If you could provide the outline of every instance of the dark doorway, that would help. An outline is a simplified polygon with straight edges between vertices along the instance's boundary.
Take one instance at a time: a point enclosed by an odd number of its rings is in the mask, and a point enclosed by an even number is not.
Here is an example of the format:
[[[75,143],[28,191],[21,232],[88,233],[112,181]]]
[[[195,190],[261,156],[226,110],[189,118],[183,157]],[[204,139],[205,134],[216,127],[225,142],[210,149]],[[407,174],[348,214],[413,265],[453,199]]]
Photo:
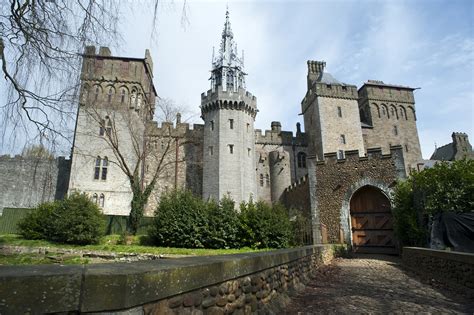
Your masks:
[[[350,201],[350,209],[352,229],[353,243],[354,251],[361,253],[374,253],[397,254],[397,250],[394,238],[393,224],[393,220],[390,203],[389,199],[384,195],[380,189],[372,186],[364,186],[355,192]]]

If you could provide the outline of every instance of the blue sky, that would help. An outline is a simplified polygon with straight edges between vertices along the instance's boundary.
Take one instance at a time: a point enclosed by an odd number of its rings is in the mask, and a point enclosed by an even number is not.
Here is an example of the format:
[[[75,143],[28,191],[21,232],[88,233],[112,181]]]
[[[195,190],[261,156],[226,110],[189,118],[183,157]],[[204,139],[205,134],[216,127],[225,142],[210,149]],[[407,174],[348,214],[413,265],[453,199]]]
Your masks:
[[[474,127],[474,9],[472,1],[439,1],[435,0],[415,1],[260,1],[228,1],[234,38],[240,50],[244,48],[248,90],[257,96],[259,111],[256,121],[256,128],[269,129],[271,120],[281,121],[284,129],[294,131],[296,122],[301,121],[300,104],[306,89],[306,63],[307,59],[327,61],[327,71],[341,81],[359,86],[369,79],[422,88],[415,91],[419,134],[424,158],[429,158],[436,142],[439,146],[451,142],[450,134],[454,131],[467,132],[472,138]],[[160,96],[172,99],[195,112],[199,112],[200,94],[209,88],[208,80],[212,47],[218,47],[223,26],[226,8],[226,1],[188,1],[186,7],[187,23],[183,23],[182,1],[162,2],[158,23],[158,32],[154,40],[150,39],[150,23],[144,26],[140,21],[149,21],[147,10],[137,10],[124,16],[124,45],[118,48],[117,53],[132,56],[142,56],[148,47],[152,50],[155,66],[155,84]],[[201,122],[197,114],[195,122]]]
[[[155,85],[161,97],[170,98],[196,114],[192,122],[203,123],[199,116],[200,95],[209,89],[209,72],[213,45],[218,49],[228,2],[234,38],[240,50],[245,49],[245,66],[248,90],[257,96],[259,112],[256,119],[256,128],[269,129],[271,121],[281,121],[284,130],[294,130],[297,122],[301,122],[300,103],[306,91],[306,60],[325,60],[328,71],[340,81],[360,86],[369,79],[381,80],[388,83],[422,88],[415,91],[418,130],[424,158],[429,158],[433,151],[435,142],[440,146],[450,142],[453,130],[467,132],[474,144],[474,1],[449,0],[377,1],[334,0],[318,1],[261,0],[251,1],[209,1],[187,0],[183,15],[183,1],[160,0],[156,36],[151,37],[152,1],[138,1],[129,1],[122,13],[120,31],[123,38],[120,44],[112,48],[112,54],[133,57],[143,57],[146,48],[150,48],[154,61]],[[65,145],[64,153],[68,153],[69,145]]]

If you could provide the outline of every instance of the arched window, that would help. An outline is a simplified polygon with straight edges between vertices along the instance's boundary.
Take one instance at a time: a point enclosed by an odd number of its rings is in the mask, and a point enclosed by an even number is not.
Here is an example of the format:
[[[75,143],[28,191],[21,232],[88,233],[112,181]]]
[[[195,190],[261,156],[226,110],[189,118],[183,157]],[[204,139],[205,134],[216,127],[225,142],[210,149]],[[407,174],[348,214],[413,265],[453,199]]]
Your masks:
[[[102,161],[102,171],[101,178],[102,180],[106,180],[107,178],[107,172],[108,166],[109,162],[108,164],[108,159],[109,158],[105,157],[104,158]]]
[[[98,101],[100,92],[100,87],[98,86],[96,86],[94,92],[94,100],[97,101]]]
[[[112,87],[109,87],[107,95],[107,101],[110,103],[112,100],[112,96],[113,98],[114,91]]]
[[[306,168],[306,154],[303,152],[299,152],[297,155],[297,162],[298,168]]]
[[[104,194],[100,194],[99,202],[99,206],[102,207],[104,207],[105,199],[105,198]]]
[[[136,104],[137,94],[137,92],[134,88],[131,93],[130,102],[130,108],[134,108]]]
[[[105,126],[107,134],[110,138],[111,135],[112,129],[112,123],[110,117],[106,116],[106,126]]]
[[[379,107],[377,104],[373,103],[373,107],[374,105],[375,107],[376,108],[378,117],[381,118],[381,115]]]
[[[388,116],[389,119],[388,111],[387,107],[384,105],[382,105],[382,116]]]
[[[264,185],[264,178],[263,174],[260,174],[260,186],[263,187]]]
[[[93,194],[92,199],[91,197],[91,201],[95,204],[97,204],[98,200],[98,195],[97,194]]]
[[[124,104],[127,96],[127,92],[125,88],[122,88],[120,93],[121,103],[122,104]]]
[[[105,132],[105,121],[103,118],[100,123],[99,130],[99,134],[100,136],[104,136]]]
[[[101,160],[100,156],[98,156],[95,161],[94,174],[94,179],[98,180],[100,176],[100,170]]]
[[[269,187],[270,185],[270,181],[269,174],[266,174],[265,178],[266,180],[266,186]]]

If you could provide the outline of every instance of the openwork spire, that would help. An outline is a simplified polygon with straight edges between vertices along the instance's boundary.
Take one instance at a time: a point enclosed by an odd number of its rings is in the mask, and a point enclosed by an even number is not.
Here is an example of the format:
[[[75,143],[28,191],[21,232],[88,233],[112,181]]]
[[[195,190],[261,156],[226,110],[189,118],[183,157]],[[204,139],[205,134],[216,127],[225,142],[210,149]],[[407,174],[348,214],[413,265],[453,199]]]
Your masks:
[[[215,58],[213,52],[211,76],[211,89],[214,90],[220,85],[224,91],[228,90],[237,91],[241,88],[245,89],[245,80],[244,76],[246,75],[243,71],[243,58],[238,58],[237,48],[237,44],[234,42],[233,37],[228,9],[227,8],[225,22],[221,40],[220,50]]]

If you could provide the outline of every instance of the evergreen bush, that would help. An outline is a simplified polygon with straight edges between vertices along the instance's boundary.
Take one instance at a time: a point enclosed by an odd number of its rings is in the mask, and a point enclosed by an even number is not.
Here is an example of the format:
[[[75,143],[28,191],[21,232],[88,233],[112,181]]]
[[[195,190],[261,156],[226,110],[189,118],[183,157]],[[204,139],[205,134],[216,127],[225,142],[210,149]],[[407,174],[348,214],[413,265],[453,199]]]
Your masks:
[[[19,223],[20,234],[27,239],[42,239],[62,243],[82,245],[98,243],[104,234],[104,227],[105,219],[99,208],[84,194],[75,193],[61,201],[58,201],[41,204],[35,209]]]

